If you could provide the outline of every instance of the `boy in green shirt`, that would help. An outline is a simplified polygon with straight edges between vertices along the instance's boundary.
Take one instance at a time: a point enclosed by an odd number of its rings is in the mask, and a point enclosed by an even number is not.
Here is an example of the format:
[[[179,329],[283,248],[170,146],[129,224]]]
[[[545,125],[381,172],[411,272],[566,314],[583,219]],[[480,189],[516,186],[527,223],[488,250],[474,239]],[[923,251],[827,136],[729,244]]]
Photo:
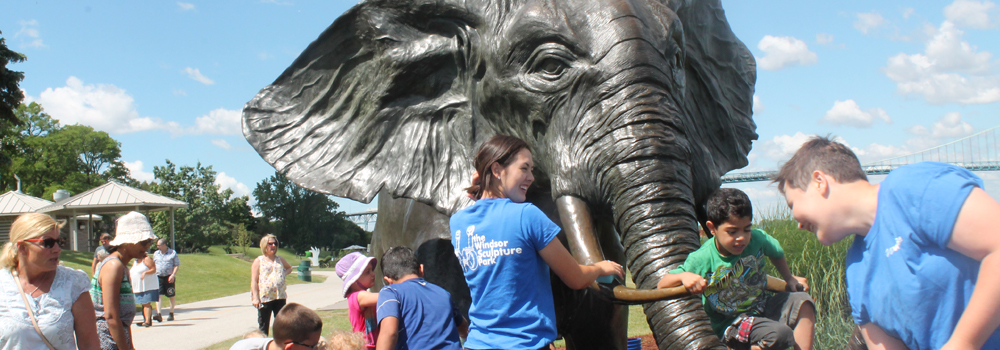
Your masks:
[[[658,288],[683,286],[692,294],[702,294],[702,302],[716,334],[730,347],[736,349],[786,349],[793,346],[797,349],[811,349],[814,337],[815,309],[811,297],[803,291],[808,289],[805,279],[791,274],[780,243],[762,230],[751,229],[752,207],[748,196],[738,189],[722,188],[711,195],[706,205],[708,219],[706,226],[713,236],[696,251],[690,254],[681,266],[671,271],[659,281]],[[767,282],[765,255],[786,280],[788,292],[772,292],[765,290]]]

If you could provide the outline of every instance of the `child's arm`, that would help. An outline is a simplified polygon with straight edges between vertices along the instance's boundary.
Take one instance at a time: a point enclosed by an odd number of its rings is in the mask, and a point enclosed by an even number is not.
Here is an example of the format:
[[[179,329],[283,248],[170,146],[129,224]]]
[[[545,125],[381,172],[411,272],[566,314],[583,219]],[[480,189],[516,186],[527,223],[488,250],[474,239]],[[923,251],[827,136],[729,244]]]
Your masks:
[[[899,339],[886,334],[882,328],[875,324],[871,323],[868,323],[860,326],[862,335],[867,346],[867,350],[908,350],[907,346]]]
[[[398,318],[391,316],[389,316],[382,319],[379,323],[379,336],[376,342],[376,350],[393,350],[396,348],[396,344],[398,337]]]
[[[977,349],[982,347],[987,339],[995,332],[1000,322],[1000,299],[995,297],[1000,294],[1000,229],[995,224],[996,217],[1000,217],[1000,205],[980,188],[974,188],[967,198],[960,211],[954,226],[951,238],[947,247],[981,262],[976,285],[968,304],[948,342],[940,349]]]
[[[362,308],[374,307],[377,305],[378,297],[378,293],[372,293],[365,290],[361,290],[358,294],[357,298],[359,306]]]
[[[701,276],[690,272],[681,272],[679,273],[669,273],[662,278],[657,285],[658,289],[674,287],[682,285],[692,294],[698,294],[703,292],[708,282]]]
[[[782,277],[786,282],[786,290],[791,292],[804,291],[808,291],[809,287],[806,278],[795,276],[791,273],[786,260],[783,256],[782,258],[768,258],[782,276]]]

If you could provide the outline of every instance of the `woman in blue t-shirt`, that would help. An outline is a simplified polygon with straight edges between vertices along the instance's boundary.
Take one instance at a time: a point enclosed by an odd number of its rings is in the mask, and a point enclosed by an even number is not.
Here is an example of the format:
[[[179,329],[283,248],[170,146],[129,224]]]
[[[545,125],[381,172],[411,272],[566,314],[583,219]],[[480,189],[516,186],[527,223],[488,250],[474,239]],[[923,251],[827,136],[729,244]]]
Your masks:
[[[556,336],[555,313],[549,276],[549,268],[570,288],[581,289],[591,284],[600,276],[615,275],[624,276],[623,268],[616,262],[602,261],[592,265],[580,265],[556,237],[561,229],[532,203],[525,203],[527,190],[534,180],[532,155],[525,142],[515,137],[498,135],[483,144],[477,152],[472,186],[466,189],[477,202],[454,214],[450,220],[452,241],[471,292],[472,301],[469,312],[470,327],[465,349],[547,349]]]

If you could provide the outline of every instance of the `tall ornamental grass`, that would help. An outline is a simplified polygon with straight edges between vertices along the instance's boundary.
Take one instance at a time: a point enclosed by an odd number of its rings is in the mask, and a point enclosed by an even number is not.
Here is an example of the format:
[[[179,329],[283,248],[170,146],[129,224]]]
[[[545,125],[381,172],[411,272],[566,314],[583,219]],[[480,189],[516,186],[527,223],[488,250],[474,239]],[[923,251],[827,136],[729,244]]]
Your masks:
[[[810,288],[809,292],[816,304],[818,316],[815,331],[815,349],[844,349],[854,328],[845,282],[845,258],[847,249],[853,243],[853,238],[848,238],[830,246],[820,244],[813,233],[797,229],[797,224],[785,207],[767,209],[755,215],[756,227],[766,231],[781,243],[786,255],[786,259],[793,274],[807,278]],[[771,265],[768,272],[773,276],[781,276]]]

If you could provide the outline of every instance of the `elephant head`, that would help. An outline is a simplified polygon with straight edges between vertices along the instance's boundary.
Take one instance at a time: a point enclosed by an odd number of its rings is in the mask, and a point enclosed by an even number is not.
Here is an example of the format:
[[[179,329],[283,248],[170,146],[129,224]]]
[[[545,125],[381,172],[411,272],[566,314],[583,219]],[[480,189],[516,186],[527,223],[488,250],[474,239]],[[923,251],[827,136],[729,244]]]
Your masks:
[[[379,192],[428,204],[447,216],[471,203],[462,189],[470,184],[473,154],[479,144],[495,134],[515,135],[532,146],[536,167],[535,191],[558,208],[558,221],[568,233],[578,232],[583,239],[570,239],[571,252],[584,263],[596,254],[624,260],[639,288],[653,289],[660,277],[698,247],[698,208],[725,172],[746,165],[751,142],[757,137],[751,111],[755,72],[754,58],[730,29],[718,0],[373,0],[359,4],[341,16],[309,46],[291,66],[244,107],[243,134],[263,158],[291,180],[311,190],[368,202]],[[661,349],[720,347],[695,297],[645,304],[646,315]]]

